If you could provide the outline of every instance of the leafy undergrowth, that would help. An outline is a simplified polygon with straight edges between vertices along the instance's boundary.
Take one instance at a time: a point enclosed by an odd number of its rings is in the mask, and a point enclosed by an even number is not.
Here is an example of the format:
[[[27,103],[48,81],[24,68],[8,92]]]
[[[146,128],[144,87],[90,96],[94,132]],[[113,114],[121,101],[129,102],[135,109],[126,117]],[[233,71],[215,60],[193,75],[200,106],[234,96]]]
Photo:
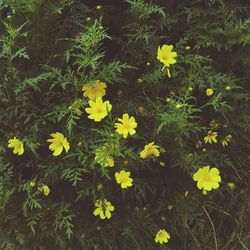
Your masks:
[[[83,0],[0,0],[1,23],[0,28],[0,123],[0,249],[8,250],[19,249],[119,249],[232,250],[249,249],[250,240],[249,227],[249,134],[250,128],[249,97],[249,9],[245,1],[223,0],[170,1],[158,0],[97,1]]]

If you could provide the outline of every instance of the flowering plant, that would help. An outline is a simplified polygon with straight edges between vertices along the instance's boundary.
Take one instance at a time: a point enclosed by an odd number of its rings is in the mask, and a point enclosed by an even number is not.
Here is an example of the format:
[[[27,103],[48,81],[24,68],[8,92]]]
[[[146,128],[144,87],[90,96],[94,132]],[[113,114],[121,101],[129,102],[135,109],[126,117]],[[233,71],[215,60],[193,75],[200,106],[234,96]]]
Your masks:
[[[0,0],[0,12],[2,20],[0,24],[0,148],[0,249],[6,250],[19,249],[151,249],[246,249],[249,238],[248,212],[249,170],[249,96],[248,92],[249,76],[249,7],[242,1],[223,0],[185,1],[140,0],[110,1],[85,0]]]

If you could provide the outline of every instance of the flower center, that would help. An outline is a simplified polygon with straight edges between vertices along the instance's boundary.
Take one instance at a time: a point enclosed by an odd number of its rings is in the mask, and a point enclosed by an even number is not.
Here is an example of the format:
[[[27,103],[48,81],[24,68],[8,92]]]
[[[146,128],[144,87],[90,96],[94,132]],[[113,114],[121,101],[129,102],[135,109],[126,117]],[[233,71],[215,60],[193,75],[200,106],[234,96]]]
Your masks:
[[[93,87],[92,90],[92,91],[95,95],[98,91],[98,87]]]
[[[159,238],[163,238],[164,237],[164,233],[163,232],[159,232]]]
[[[148,150],[148,154],[154,154],[154,148],[150,147]]]
[[[211,176],[209,174],[205,174],[203,177],[203,181],[208,182],[212,181],[211,180]]]
[[[57,147],[62,147],[63,145],[63,141],[57,141],[56,144]]]
[[[127,178],[124,176],[121,177],[121,182],[123,183],[127,181]]]
[[[127,122],[123,122],[123,125],[124,129],[129,130],[130,130],[130,124]]]
[[[162,55],[163,60],[168,60],[169,58],[167,54],[163,54],[165,55]]]
[[[102,107],[97,107],[96,110],[97,113],[102,113],[103,111]]]

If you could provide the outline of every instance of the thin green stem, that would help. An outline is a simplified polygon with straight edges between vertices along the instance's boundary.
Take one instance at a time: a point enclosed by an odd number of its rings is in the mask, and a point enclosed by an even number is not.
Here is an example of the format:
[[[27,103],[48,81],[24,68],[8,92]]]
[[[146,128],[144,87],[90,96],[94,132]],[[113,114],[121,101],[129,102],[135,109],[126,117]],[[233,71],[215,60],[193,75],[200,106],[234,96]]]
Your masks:
[[[208,218],[212,228],[213,234],[215,245],[215,250],[218,250],[218,244],[216,234],[215,228],[211,218],[206,209],[202,204],[202,207],[204,211]]]

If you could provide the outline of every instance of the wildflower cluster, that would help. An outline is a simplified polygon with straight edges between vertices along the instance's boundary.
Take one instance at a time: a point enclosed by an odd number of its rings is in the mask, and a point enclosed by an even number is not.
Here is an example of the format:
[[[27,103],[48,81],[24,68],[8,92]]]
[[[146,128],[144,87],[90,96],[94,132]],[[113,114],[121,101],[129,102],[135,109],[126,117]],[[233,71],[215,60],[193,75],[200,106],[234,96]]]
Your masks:
[[[240,249],[247,246],[248,234],[247,222],[249,163],[249,96],[247,91],[249,62],[248,53],[249,10],[244,2],[212,1],[182,1],[130,0],[123,4],[118,1],[103,1],[102,5],[96,1],[59,0],[55,1],[35,1],[1,0],[0,5],[1,24],[0,49],[0,200],[1,220],[0,249],[143,249]]]

